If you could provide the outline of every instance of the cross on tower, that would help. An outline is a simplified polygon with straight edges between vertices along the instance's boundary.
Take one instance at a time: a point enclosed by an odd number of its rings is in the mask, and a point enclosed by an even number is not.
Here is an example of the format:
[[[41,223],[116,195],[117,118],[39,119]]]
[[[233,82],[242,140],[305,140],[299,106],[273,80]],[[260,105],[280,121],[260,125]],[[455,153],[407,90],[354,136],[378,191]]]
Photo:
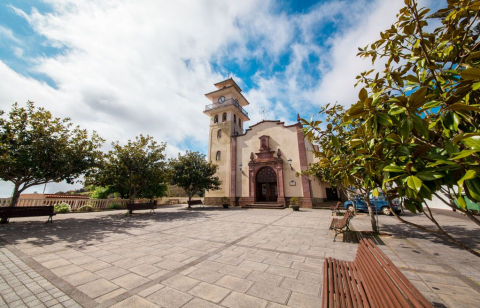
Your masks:
[[[266,120],[266,114],[265,107],[261,107],[260,113],[262,114],[263,121]]]

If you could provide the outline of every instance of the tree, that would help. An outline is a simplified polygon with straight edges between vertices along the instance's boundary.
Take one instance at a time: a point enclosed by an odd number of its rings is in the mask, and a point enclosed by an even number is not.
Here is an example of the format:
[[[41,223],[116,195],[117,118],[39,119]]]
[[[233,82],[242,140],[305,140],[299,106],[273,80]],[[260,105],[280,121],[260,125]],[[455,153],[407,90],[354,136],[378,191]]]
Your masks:
[[[348,109],[340,125],[356,127],[356,131],[345,141],[351,151],[355,153],[360,168],[364,168],[369,179],[375,183],[375,191],[382,190],[389,201],[400,196],[406,208],[414,213],[421,212],[436,225],[434,229],[416,224],[396,215],[401,222],[444,238],[476,255],[480,255],[448,234],[435,219],[426,202],[435,195],[451,207],[459,210],[480,226],[479,221],[465,205],[464,192],[471,200],[480,201],[480,99],[478,90],[480,86],[479,15],[480,2],[471,0],[449,0],[447,7],[429,16],[429,10],[418,6],[416,1],[405,0],[405,7],[401,9],[396,23],[389,29],[380,34],[381,39],[361,49],[359,56],[372,59],[373,63],[382,57],[386,60],[385,69],[381,71],[371,70],[360,74],[356,79],[365,86],[359,91],[359,100]],[[441,25],[430,33],[427,28],[430,19],[438,19]]]
[[[313,143],[319,145],[319,150],[314,153],[318,159],[318,163],[313,164],[303,173],[316,176],[322,181],[329,183],[330,187],[335,187],[339,189],[353,202],[355,202],[355,196],[362,198],[367,205],[373,232],[378,233],[378,227],[374,215],[374,211],[370,199],[370,193],[375,189],[376,185],[368,173],[369,168],[365,167],[367,163],[363,160],[363,156],[358,156],[349,144],[350,141],[358,129],[358,124],[342,125],[346,115],[343,106],[335,104],[331,108],[328,103],[327,106],[321,108],[319,112],[324,121],[312,120],[308,122],[302,119],[303,123],[306,127],[305,132],[306,137]],[[320,127],[322,123],[326,123],[324,128]]]
[[[128,198],[129,202],[133,203],[137,197],[145,197],[151,199],[158,197],[162,197],[166,191],[161,189],[168,180],[168,168],[164,152],[166,147],[166,143],[157,144],[152,137],[140,135],[133,141],[129,140],[126,145],[122,146],[117,142],[112,143],[113,150],[109,151],[106,155],[101,165],[91,177],[87,179],[87,183],[99,186],[108,187],[111,191],[118,192],[124,198]]]
[[[98,186],[98,187],[93,186],[90,188],[91,194],[88,196],[92,199],[107,199],[109,195],[113,193],[109,187],[102,187]]]
[[[10,206],[15,206],[21,193],[30,187],[47,183],[65,181],[71,185],[80,175],[84,174],[88,175],[92,168],[98,165],[101,155],[100,148],[104,140],[94,131],[90,137],[87,132],[79,127],[74,127],[69,118],[62,119],[53,117],[51,113],[43,108],[36,108],[33,102],[29,101],[24,109],[15,102],[7,117],[0,117],[0,179],[14,183],[14,187]],[[1,223],[6,223],[7,219],[2,219]],[[0,110],[0,116],[6,114]]]
[[[171,184],[181,187],[186,191],[189,201],[198,192],[205,190],[217,190],[220,188],[221,182],[215,174],[218,168],[219,167],[211,162],[207,162],[205,155],[198,152],[187,151],[185,155],[179,155],[177,159],[172,159],[170,163],[172,175]],[[191,208],[189,204],[187,208]]]

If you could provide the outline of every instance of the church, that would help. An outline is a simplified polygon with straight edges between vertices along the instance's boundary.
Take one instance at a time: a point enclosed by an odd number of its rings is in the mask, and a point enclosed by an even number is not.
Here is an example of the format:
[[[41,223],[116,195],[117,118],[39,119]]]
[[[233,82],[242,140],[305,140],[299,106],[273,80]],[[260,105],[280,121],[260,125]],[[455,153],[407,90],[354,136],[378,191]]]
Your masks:
[[[208,153],[208,159],[219,166],[216,174],[222,182],[220,190],[210,191],[205,192],[205,204],[220,204],[221,197],[229,197],[231,205],[246,207],[281,208],[288,206],[290,198],[297,197],[301,199],[301,207],[310,208],[317,204],[330,200],[338,200],[337,190],[329,188],[328,183],[320,182],[316,177],[300,176],[295,175],[307,169],[308,165],[316,161],[312,151],[314,147],[304,136],[299,122],[288,125],[280,121],[265,120],[250,126],[247,130],[243,129],[245,122],[249,121],[248,112],[243,108],[249,104],[247,99],[242,95],[240,87],[231,78],[215,84],[216,90],[205,95],[211,102],[205,109],[204,113],[210,117]]]

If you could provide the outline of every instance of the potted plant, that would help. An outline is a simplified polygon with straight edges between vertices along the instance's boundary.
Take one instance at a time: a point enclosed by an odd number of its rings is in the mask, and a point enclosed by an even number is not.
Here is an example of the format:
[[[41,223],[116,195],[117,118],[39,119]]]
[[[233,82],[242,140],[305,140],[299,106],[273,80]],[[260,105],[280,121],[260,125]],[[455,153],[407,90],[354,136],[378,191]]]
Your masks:
[[[296,197],[292,197],[291,199],[290,197],[290,207],[291,207],[293,211],[299,211],[301,200],[300,202],[300,198]]]
[[[227,197],[223,197],[222,196],[221,201],[223,208],[228,208],[230,204],[230,199]]]

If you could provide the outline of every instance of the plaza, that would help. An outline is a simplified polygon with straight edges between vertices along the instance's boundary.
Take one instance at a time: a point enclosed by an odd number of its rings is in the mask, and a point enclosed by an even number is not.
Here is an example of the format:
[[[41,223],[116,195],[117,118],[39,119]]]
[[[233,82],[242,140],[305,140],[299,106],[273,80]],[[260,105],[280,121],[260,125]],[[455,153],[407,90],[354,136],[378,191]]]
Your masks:
[[[323,261],[327,256],[343,260],[353,260],[357,249],[356,236],[361,230],[370,230],[368,216],[360,213],[351,221],[355,232],[333,242],[333,234],[328,228],[332,217],[330,210],[306,209],[296,212],[286,209],[282,210],[204,207],[186,210],[184,205],[158,206],[156,213],[141,210],[131,216],[125,215],[125,210],[84,213],[58,214],[52,224],[44,224],[45,217],[12,219],[10,224],[0,226],[0,306],[19,307],[272,307],[320,307],[323,277]],[[433,236],[422,233],[400,224],[392,217],[379,215],[380,230],[388,235],[372,238],[402,272],[435,307],[480,307],[480,259]],[[436,215],[440,223],[454,236],[475,249],[480,249],[477,225],[457,214],[444,212]],[[404,214],[407,219],[428,226],[427,220],[420,215]]]

